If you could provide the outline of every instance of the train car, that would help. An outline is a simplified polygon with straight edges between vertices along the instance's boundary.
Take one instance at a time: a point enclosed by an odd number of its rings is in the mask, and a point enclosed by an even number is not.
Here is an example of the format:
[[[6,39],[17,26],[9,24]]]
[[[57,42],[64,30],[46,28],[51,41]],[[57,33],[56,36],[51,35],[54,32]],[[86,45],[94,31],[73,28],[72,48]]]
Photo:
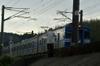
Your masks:
[[[81,45],[89,44],[91,42],[90,35],[90,28],[86,26],[82,26],[84,27],[79,27],[78,32],[78,42],[76,43],[79,43]],[[65,38],[64,43],[64,47],[66,47],[67,48],[73,46],[71,45],[72,41],[72,33],[73,29],[71,24],[67,25],[65,27],[65,35],[64,40]]]
[[[54,30],[53,33],[54,31],[55,41],[54,48],[60,48],[64,47],[64,34],[65,30],[64,32],[65,29],[63,25],[62,27],[60,27]]]
[[[13,44],[8,45],[10,46],[4,47],[3,52],[5,55],[16,56],[20,56],[34,54],[42,53],[47,52],[48,48],[47,49],[48,42],[52,42],[54,46],[54,49],[60,48],[64,47],[67,48],[71,47],[72,39],[71,41],[72,36],[72,32],[73,30],[71,24],[64,26],[56,28],[56,29],[49,30],[46,32],[39,34],[36,36],[29,39],[21,40],[23,41]],[[79,35],[78,39],[79,37],[78,43],[81,45],[89,44],[91,42],[90,37],[90,28],[86,26],[83,26],[83,28],[79,28],[78,33],[79,31]]]

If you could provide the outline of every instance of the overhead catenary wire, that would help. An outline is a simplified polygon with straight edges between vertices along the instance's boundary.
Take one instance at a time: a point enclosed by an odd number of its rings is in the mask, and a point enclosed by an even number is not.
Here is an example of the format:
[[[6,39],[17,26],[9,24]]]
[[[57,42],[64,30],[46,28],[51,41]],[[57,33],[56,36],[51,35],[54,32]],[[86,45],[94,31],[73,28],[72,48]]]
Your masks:
[[[65,2],[63,1],[60,0],[56,1],[51,4],[50,4],[44,8],[40,10],[40,14],[42,10],[43,13],[44,12],[50,10],[58,5],[60,5],[62,2]],[[60,3],[60,4],[59,4],[59,3]]]
[[[19,12],[12,15],[5,19],[5,21],[15,17],[17,15],[23,12],[24,11],[26,11],[24,9],[20,11]]]
[[[55,8],[56,6],[61,4],[61,3],[65,2],[60,0],[59,0],[49,5],[41,10],[40,11],[38,14],[40,15],[38,17],[42,16],[42,15],[50,10]],[[60,4],[59,4],[59,3],[60,3]]]
[[[99,14],[100,16],[99,12],[100,14],[99,10],[98,12],[91,14],[86,14],[85,13],[84,18],[91,18],[89,19],[93,18],[96,19],[94,18],[99,18]]]
[[[4,5],[9,6],[13,6],[17,5],[20,1],[21,0],[5,0],[6,2],[5,1]]]
[[[28,14],[31,12],[25,11],[20,11],[23,12],[21,15]],[[20,10],[10,10],[13,11],[18,12]]]
[[[46,14],[46,12],[50,10],[55,8],[56,6],[62,4],[64,1],[65,0],[61,1],[62,0],[57,1],[55,4],[54,2],[54,6],[46,8],[48,9],[40,13],[38,17],[42,16],[42,15]],[[70,19],[69,16],[68,18]],[[64,19],[63,21],[65,21]],[[42,10],[41,9],[41,11],[42,11]],[[60,3],[60,4],[59,4],[59,3]]]
[[[22,18],[30,20],[38,20],[35,18],[31,18],[31,16],[21,16],[23,15],[31,13],[29,12],[25,11],[29,9],[28,8],[24,8],[20,9],[22,8],[18,9],[20,8],[14,8],[13,10],[13,7],[9,7],[7,8],[6,6],[7,11],[8,10],[17,12],[19,12],[5,19],[6,20],[17,17],[20,18]],[[17,9],[17,10],[16,11],[16,9]]]
[[[88,13],[92,11],[95,11],[93,10],[98,8],[96,7],[100,5],[100,2],[97,3],[95,3],[95,4],[85,8],[83,10],[87,12]]]
[[[98,2],[94,4],[83,9],[84,10],[89,10],[94,8],[98,6],[99,4],[100,6],[100,2]]]
[[[52,9],[56,7],[56,6],[61,4],[62,2],[63,4],[64,0],[63,1],[59,0],[60,1],[56,1],[53,3],[44,8],[44,10],[41,10],[38,16],[39,17],[45,14],[47,14],[45,13]],[[52,4],[53,4],[53,5],[52,6]],[[59,3],[60,3],[60,4],[59,4]]]
[[[53,0],[48,0],[50,1],[44,2],[46,3],[45,6],[44,6],[44,3],[40,2],[37,6],[39,7],[37,7],[33,9],[32,9],[34,13],[38,13],[41,9],[41,7],[44,7],[46,6],[51,4],[52,2],[53,4]],[[39,9],[40,9],[40,10],[39,11]]]
[[[21,0],[17,0],[10,6],[14,6],[18,4]]]
[[[7,2],[5,4],[7,7],[10,3],[11,5],[12,0],[7,0]]]
[[[100,9],[99,8],[95,8],[97,9],[94,9],[85,13],[84,12],[84,16],[88,16],[99,15],[100,12],[99,11]]]
[[[100,3],[99,0],[96,0],[96,2],[91,4],[86,7],[85,6],[82,10],[84,11],[84,18],[93,18],[93,16],[95,16],[99,14],[100,13],[99,10],[100,10],[99,7]],[[92,2],[94,1],[90,1],[88,2]],[[87,1],[86,0],[86,2],[87,2]]]
[[[37,17],[42,17],[45,16],[49,12],[52,11],[53,8],[55,10],[57,9],[58,10],[58,9],[56,8],[58,5],[62,4],[58,2],[58,3],[56,3],[57,1],[59,1],[59,0],[44,0],[44,1],[41,1],[39,0],[37,1],[37,6],[40,6],[35,8],[35,11],[32,11],[32,13],[35,13],[39,15],[36,15]],[[96,3],[93,4],[92,5],[90,4],[90,6],[89,5],[87,5],[87,7],[86,6],[83,8],[85,10],[84,16],[90,15],[91,18],[91,15],[93,15],[99,13],[99,9],[95,9],[95,6],[99,6],[99,4],[98,5],[93,5]],[[90,2],[91,0],[82,0],[84,5],[84,2]],[[8,3],[8,5],[10,4],[11,5],[15,2],[17,2],[17,0],[15,1],[15,0],[12,0],[14,2]],[[62,2],[63,0],[60,0]],[[14,6],[18,4],[15,4]],[[33,2],[34,0],[32,0]],[[94,10],[92,11],[92,9]],[[22,13],[21,15],[23,15]],[[32,16],[34,16],[33,14]],[[11,0],[8,0],[11,1]],[[53,2],[53,5],[52,5]],[[88,3],[85,3],[88,4]],[[96,10],[97,10],[97,13]],[[14,11],[17,12],[17,11]],[[56,4],[58,4],[56,5]],[[30,0],[29,1],[30,1]],[[56,2],[55,1],[56,1]],[[39,3],[38,2],[39,2]],[[49,3],[50,2],[50,3]],[[98,2],[99,3],[99,2]],[[41,5],[40,4],[41,4]],[[51,4],[51,5],[50,4]],[[65,6],[66,7],[66,6]],[[54,8],[55,8],[55,9]],[[85,8],[85,9],[84,8]],[[12,10],[13,11],[13,10]],[[53,11],[54,12],[54,11]],[[92,11],[92,12],[91,12]],[[96,13],[95,13],[96,12]],[[91,14],[92,13],[92,14]]]

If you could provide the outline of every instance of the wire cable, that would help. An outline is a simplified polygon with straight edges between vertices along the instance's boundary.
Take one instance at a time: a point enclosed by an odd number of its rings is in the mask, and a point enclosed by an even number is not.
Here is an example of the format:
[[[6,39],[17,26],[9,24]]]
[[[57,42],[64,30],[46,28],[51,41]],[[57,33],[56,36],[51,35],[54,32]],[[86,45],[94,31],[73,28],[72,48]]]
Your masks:
[[[13,6],[14,6],[18,4],[21,0],[16,0],[15,2],[10,5]]]
[[[50,0],[46,2],[44,2],[46,3],[45,6],[44,6],[44,3],[43,4],[42,3],[41,4],[39,4],[40,6],[37,7],[38,7],[32,10],[34,11],[34,13],[37,13],[39,12],[47,6],[53,3],[53,0],[50,1]],[[56,0],[54,2],[55,2]],[[47,5],[46,4],[47,4]],[[42,8],[41,7],[42,7]],[[43,7],[44,7],[44,8]]]
[[[45,7],[44,9],[40,10],[40,13],[38,13],[39,15],[38,17],[42,16],[43,14],[46,13],[48,10],[54,9],[57,5],[59,5],[64,2],[64,1],[59,0],[47,6],[47,7]],[[51,6],[51,5],[53,5]],[[59,3],[60,3],[60,4]]]

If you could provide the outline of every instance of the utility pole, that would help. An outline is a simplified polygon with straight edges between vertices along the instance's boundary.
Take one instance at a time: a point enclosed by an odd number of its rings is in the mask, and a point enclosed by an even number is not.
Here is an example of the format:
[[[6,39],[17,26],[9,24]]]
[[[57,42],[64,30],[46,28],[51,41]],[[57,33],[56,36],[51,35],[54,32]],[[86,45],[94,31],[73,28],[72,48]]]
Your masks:
[[[1,37],[0,50],[0,56],[2,53],[3,41],[4,41],[3,37],[4,33],[3,35],[4,29],[4,12],[5,6],[3,4],[2,8],[1,21]]]
[[[13,37],[11,35],[9,43],[10,49],[10,55],[12,58],[12,51],[13,41]]]
[[[39,33],[37,36],[37,52],[36,52],[38,55],[39,47]]]
[[[19,11],[19,12],[5,19],[4,17],[5,13],[5,9],[11,10],[12,8],[12,7],[6,7],[3,5],[2,4],[2,8],[1,12],[2,10],[1,19],[1,35],[0,39],[1,37],[0,42],[1,40],[0,47],[0,55],[2,55],[2,49],[4,45],[4,23],[5,21],[18,16],[21,16],[17,14],[24,13],[26,13],[24,14],[29,13],[24,11],[28,9],[29,8],[13,8],[14,9],[24,9],[20,11],[19,10],[15,10],[15,11]],[[23,18],[30,18],[28,17],[24,17],[23,15]]]
[[[57,40],[58,45],[57,48],[59,48],[60,40],[60,33],[58,33],[57,36],[58,37]]]
[[[80,13],[80,24],[81,36],[81,45],[85,44],[84,43],[84,35],[83,22],[83,10],[81,10]]]
[[[82,28],[83,22],[83,10],[81,10],[80,13],[80,25]]]
[[[72,30],[73,28],[72,35],[72,44],[74,45],[78,43],[78,30],[79,18],[79,6],[80,0],[73,0],[73,10],[72,23]]]

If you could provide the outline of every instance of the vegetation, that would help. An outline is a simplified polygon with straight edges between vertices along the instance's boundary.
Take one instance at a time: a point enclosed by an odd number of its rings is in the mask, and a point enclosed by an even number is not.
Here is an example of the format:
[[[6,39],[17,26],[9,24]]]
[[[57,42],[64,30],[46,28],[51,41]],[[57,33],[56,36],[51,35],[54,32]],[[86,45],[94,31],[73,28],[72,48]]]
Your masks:
[[[12,62],[13,62],[13,58],[12,58],[8,56],[3,56],[1,57],[0,58],[0,66],[11,66]]]
[[[22,35],[20,35],[12,33],[4,33],[4,46],[8,46],[9,44],[10,39],[12,38],[12,41],[15,43],[20,42],[22,40],[30,38],[35,36],[36,35],[38,34],[35,34],[33,31],[29,33],[25,33]],[[1,33],[0,32],[0,37],[1,37]],[[1,41],[0,42],[1,44]],[[1,40],[1,38],[0,39]]]
[[[84,21],[84,24],[90,27],[91,31],[91,38],[92,42],[96,42],[100,41],[100,19],[95,19],[88,21]]]
[[[69,56],[78,55],[83,54],[81,55],[85,54],[94,53],[100,52],[100,41],[98,42],[96,42],[88,44],[81,46],[75,46],[77,47],[73,46],[69,48],[63,48],[57,49],[54,51],[55,55],[56,56],[60,57],[64,57]]]

